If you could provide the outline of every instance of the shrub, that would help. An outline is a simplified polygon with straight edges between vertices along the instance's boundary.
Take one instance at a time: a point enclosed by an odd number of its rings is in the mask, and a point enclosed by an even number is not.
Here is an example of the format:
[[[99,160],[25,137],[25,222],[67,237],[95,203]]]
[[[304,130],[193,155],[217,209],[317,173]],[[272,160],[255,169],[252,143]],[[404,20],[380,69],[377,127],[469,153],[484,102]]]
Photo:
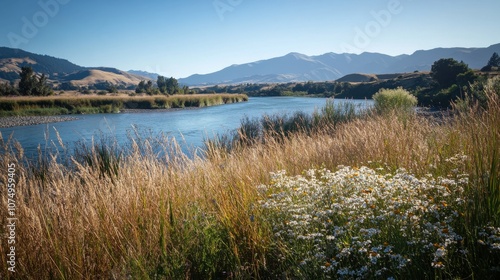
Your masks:
[[[379,113],[386,113],[392,111],[398,111],[407,113],[412,111],[413,107],[417,105],[417,100],[415,96],[411,95],[408,91],[400,87],[396,89],[382,89],[377,92],[373,97],[375,104],[375,110]]]
[[[350,102],[343,102],[337,103],[332,99],[326,102],[325,106],[320,109],[320,110],[313,113],[314,125],[319,127],[326,125],[331,125],[335,126],[340,123],[347,122],[354,119],[359,115],[363,115],[362,111],[356,111],[356,105]]]

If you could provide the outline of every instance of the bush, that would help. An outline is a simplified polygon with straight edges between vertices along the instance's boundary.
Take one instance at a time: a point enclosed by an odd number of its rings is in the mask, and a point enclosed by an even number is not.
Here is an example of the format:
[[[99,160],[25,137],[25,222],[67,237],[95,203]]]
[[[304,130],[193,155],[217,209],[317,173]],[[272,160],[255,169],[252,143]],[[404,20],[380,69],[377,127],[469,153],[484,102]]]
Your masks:
[[[398,111],[407,113],[412,111],[413,107],[417,105],[417,98],[409,93],[408,91],[400,87],[396,89],[382,89],[377,92],[373,97],[375,104],[375,110],[379,113],[385,113],[393,111]]]

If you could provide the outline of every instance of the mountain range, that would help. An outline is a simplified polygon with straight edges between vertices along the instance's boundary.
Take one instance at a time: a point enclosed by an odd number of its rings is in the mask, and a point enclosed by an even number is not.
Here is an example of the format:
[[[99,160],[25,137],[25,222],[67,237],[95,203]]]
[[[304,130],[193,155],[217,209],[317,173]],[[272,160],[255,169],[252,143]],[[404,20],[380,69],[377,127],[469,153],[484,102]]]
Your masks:
[[[338,80],[346,75],[357,73],[384,74],[389,73],[401,73],[419,71],[429,71],[433,63],[442,58],[452,58],[467,63],[472,69],[479,69],[486,65],[489,59],[494,52],[500,53],[500,43],[484,48],[437,48],[429,50],[419,50],[410,55],[403,55],[393,56],[377,53],[345,54],[327,53],[315,56],[310,56],[298,53],[290,53],[284,56],[237,65],[232,65],[219,71],[207,74],[197,74],[184,78],[179,79],[179,83],[192,86],[223,84],[256,83],[267,83]],[[71,84],[75,86],[90,86],[98,84],[111,84],[132,88],[142,80],[156,80],[157,74],[138,70],[124,71],[115,68],[103,67],[83,67],[72,63],[67,60],[44,55],[30,53],[22,50],[0,47],[0,81],[14,81],[19,78],[21,67],[28,65],[32,67],[35,72],[46,75],[55,86],[63,84]]]
[[[486,65],[489,59],[494,52],[500,53],[500,43],[486,48],[439,48],[428,50],[419,50],[410,55],[391,56],[379,53],[345,54],[327,53],[316,56],[309,56],[298,53],[290,53],[285,56],[238,65],[233,65],[216,72],[202,75],[196,74],[178,81],[184,84],[193,85],[228,84],[247,83],[290,82],[336,80],[346,75],[354,73],[367,73],[374,74],[397,73],[420,71],[429,71],[433,63],[442,58],[452,58],[467,63],[472,69],[479,69]]]

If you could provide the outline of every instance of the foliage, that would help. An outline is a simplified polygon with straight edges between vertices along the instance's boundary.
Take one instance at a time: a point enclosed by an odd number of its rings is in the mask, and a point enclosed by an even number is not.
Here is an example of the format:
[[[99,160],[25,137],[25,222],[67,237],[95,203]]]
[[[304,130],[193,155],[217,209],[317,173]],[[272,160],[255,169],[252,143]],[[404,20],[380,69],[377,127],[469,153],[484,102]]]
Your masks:
[[[153,87],[153,82],[150,80],[147,81],[141,80],[135,90],[135,92],[139,94],[144,93],[148,94],[149,95],[154,95],[159,94],[159,90],[158,89]]]
[[[157,85],[159,89],[159,91],[163,94],[171,94],[169,95],[175,94],[180,92],[180,88],[178,82],[175,78],[171,77],[167,79],[163,76],[159,75],[157,79]]]
[[[7,82],[3,83],[0,83],[0,96],[7,96],[18,95],[19,93],[17,89],[9,83]]]
[[[435,62],[434,63],[431,68],[431,74],[432,78],[436,81],[441,88],[447,88],[453,85],[458,83],[457,78],[460,74],[463,74],[471,70],[469,68],[464,62],[459,62],[451,58],[446,59],[441,59]],[[467,74],[466,77],[470,77]]]
[[[38,79],[31,67],[27,66],[21,68],[22,70],[20,74],[19,91],[21,95],[36,96],[45,96],[53,94],[52,90],[47,84],[47,77],[43,73]]]
[[[185,86],[181,88],[178,83],[178,82],[175,78],[171,77],[167,79],[166,77],[159,75],[156,82],[157,87],[154,87],[153,82],[150,80],[146,81],[142,80],[137,86],[135,90],[136,93],[145,93],[149,95],[155,95],[159,94],[168,95],[178,94],[189,93],[189,89]]]
[[[500,56],[498,55],[495,51],[488,61],[486,66],[485,66],[480,70],[483,71],[489,71],[498,70],[500,67]]]
[[[372,97],[375,102],[375,110],[381,113],[387,113],[395,111],[406,113],[412,112],[414,108],[417,104],[417,98],[409,93],[408,91],[400,87],[396,89],[381,89]]]
[[[446,108],[450,108],[451,104],[464,97],[466,93],[471,90],[471,86],[477,81],[482,80],[464,63],[450,58],[448,59],[441,59],[435,62],[432,67],[431,75],[435,81],[435,85],[430,85],[426,87],[419,88],[415,93],[419,101],[420,105]]]
[[[499,57],[498,53],[494,52],[492,56],[490,58],[487,64],[487,66],[492,67],[500,67],[500,55]]]

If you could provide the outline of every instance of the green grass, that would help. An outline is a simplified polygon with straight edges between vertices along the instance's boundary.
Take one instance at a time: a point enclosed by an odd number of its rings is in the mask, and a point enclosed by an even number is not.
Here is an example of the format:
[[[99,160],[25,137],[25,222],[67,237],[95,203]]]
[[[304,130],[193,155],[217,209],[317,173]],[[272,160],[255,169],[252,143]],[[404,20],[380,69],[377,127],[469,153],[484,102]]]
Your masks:
[[[400,87],[396,89],[382,89],[377,92],[373,97],[375,104],[375,109],[380,113],[387,113],[392,111],[397,110],[401,112],[411,112],[417,104],[417,99],[406,90]]]

